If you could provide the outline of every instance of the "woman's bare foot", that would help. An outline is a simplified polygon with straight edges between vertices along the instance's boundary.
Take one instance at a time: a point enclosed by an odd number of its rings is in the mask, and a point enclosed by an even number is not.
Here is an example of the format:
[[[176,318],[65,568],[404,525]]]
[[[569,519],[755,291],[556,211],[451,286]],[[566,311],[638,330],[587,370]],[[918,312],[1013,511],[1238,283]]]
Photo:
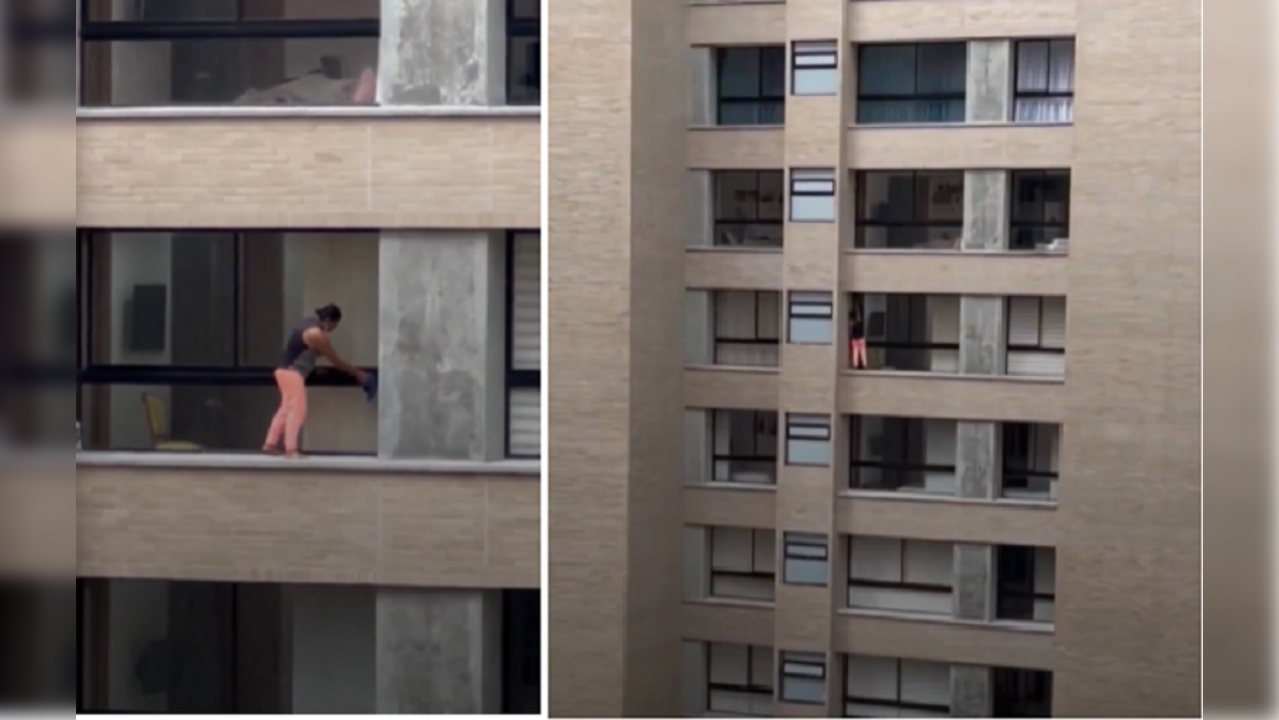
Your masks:
[[[291,451],[285,453],[284,457],[288,459],[298,460],[305,459],[306,455],[299,451]]]
[[[278,456],[283,454],[279,447],[275,447],[265,446],[260,451],[265,454],[274,456]]]

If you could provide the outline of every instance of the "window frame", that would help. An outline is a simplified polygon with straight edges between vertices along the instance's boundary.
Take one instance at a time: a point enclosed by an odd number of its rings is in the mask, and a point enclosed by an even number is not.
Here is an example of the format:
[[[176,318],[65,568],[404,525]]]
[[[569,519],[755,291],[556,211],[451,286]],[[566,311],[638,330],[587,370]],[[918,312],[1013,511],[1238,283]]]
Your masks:
[[[836,331],[835,324],[835,294],[824,291],[789,290],[786,294],[786,310],[787,344],[818,346],[834,344]],[[831,338],[824,342],[800,342],[795,339],[794,323],[798,320],[829,321]]]
[[[540,5],[535,6],[538,11],[536,19],[519,15],[517,11],[518,0],[506,0],[505,65],[505,105],[516,107],[537,107],[541,105],[542,89],[542,65],[541,58],[542,36],[542,18]],[[519,40],[533,40],[536,52],[531,55],[537,60],[529,75],[537,79],[537,101],[523,100],[517,103],[511,99],[515,96],[516,82],[515,64],[514,60],[516,45]]]
[[[960,352],[961,342],[948,343],[883,340],[871,339],[869,314],[865,310],[865,298],[870,295],[882,296],[886,298],[905,297],[909,305],[904,321],[901,325],[907,329],[906,336],[914,335],[912,318],[917,308],[916,303],[922,303],[926,312],[929,299],[936,297],[945,297],[941,294],[897,293],[852,293],[851,302],[859,304],[863,311],[863,320],[866,330],[868,351],[873,349],[890,350],[947,351]],[[885,335],[892,324],[886,307],[884,321]]]
[[[899,550],[899,574],[904,580],[897,582],[855,578],[852,569],[854,554],[853,543],[855,538],[868,536],[849,535],[845,538],[848,569],[848,590],[857,587],[886,590],[902,590],[940,595],[944,594],[951,595],[954,591],[954,583],[945,586],[911,582],[906,581],[908,561],[907,544],[911,542],[933,542],[931,541],[908,538],[894,538],[880,537],[876,539],[898,543]]]
[[[1070,169],[1044,169],[1042,170],[1014,170],[1009,172],[1009,205],[1008,209],[1009,227],[1009,249],[1013,251],[1037,251],[1041,246],[1037,244],[1027,247],[1016,245],[1017,232],[1021,230],[1036,232],[1042,235],[1047,229],[1062,228],[1061,238],[1069,239],[1071,214],[1072,174]],[[1046,219],[1047,198],[1042,196],[1035,204],[1038,209],[1039,221],[1018,220],[1017,208],[1022,204],[1018,197],[1021,187],[1018,181],[1031,181],[1038,180],[1041,184],[1041,195],[1048,179],[1054,175],[1064,179],[1065,197],[1063,202],[1065,209],[1065,220],[1061,223],[1049,223]]]
[[[503,444],[504,456],[509,459],[538,460],[541,456],[527,456],[513,455],[511,451],[511,403],[513,391],[537,389],[541,393],[543,385],[543,370],[516,369],[514,365],[515,259],[516,241],[518,235],[538,235],[540,244],[545,241],[539,230],[508,230],[506,234],[504,292],[505,313],[504,390],[504,430]]]
[[[998,667],[990,668],[992,675],[992,709],[994,717],[1050,717],[1053,696],[1054,676],[1053,671]],[[1028,697],[1037,689],[1042,690],[1044,697],[1037,699]]]
[[[912,418],[896,416],[875,416],[855,414],[850,416],[849,490],[859,492],[888,492],[901,493],[905,485],[899,485],[897,490],[881,490],[873,488],[864,488],[857,484],[855,478],[859,478],[863,469],[877,469],[882,472],[893,471],[901,473],[912,472],[957,474],[957,456],[955,465],[947,466],[922,464],[918,465],[906,462],[904,454],[900,463],[886,459],[881,461],[865,460],[861,459],[862,435],[864,428],[863,419],[877,417],[884,422],[900,423],[903,453],[907,452],[912,438],[912,428],[918,427],[923,434],[924,447],[927,448],[927,427],[924,423],[928,420],[942,420],[938,418]],[[910,488],[910,494],[928,494],[921,490]],[[886,425],[885,434],[889,433]]]
[[[864,43],[858,45],[857,66],[857,85],[855,123],[859,125],[888,125],[901,123],[883,123],[867,122],[863,113],[865,103],[906,101],[925,102],[959,102],[966,103],[967,90],[942,93],[919,93],[921,75],[919,59],[921,47],[925,45],[962,45],[967,54],[967,42],[942,41],[934,41]],[[891,48],[907,47],[912,49],[914,60],[914,80],[911,92],[896,95],[866,94],[863,89],[862,75],[866,67],[865,56],[868,49]],[[967,122],[966,113],[964,119],[956,122]],[[949,124],[943,122],[925,124]],[[906,122],[912,125],[917,122]]]
[[[1072,37],[1019,38],[1013,42],[1012,109],[1012,121],[1016,123],[1032,123],[1036,121],[1018,119],[1018,108],[1022,100],[1036,100],[1069,99],[1068,103],[1070,119],[1062,122],[1073,122],[1074,97],[1076,93],[1074,71],[1077,67],[1077,39]],[[1036,44],[1045,44],[1046,62],[1046,79],[1042,90],[1021,90],[1022,57],[1021,52],[1022,47]],[[1072,49],[1072,79],[1070,91],[1052,90],[1051,87],[1054,67],[1053,44],[1068,42]]]
[[[737,367],[721,363],[721,344],[765,347],[770,346],[778,347],[779,359],[782,340],[780,321],[773,331],[778,336],[774,339],[768,338],[760,329],[768,327],[762,320],[761,300],[767,292],[777,297],[779,317],[782,310],[781,292],[762,290],[747,291],[729,290],[713,290],[712,295],[712,321],[713,328],[712,339],[713,343],[712,362],[713,366]],[[724,294],[730,292],[751,292],[754,297],[754,337],[743,339],[723,337],[720,333],[719,312],[719,303]]]
[[[927,176],[955,175],[958,179],[962,193],[966,183],[966,173],[961,170],[875,170],[871,171],[855,171],[854,181],[856,198],[854,233],[854,249],[878,251],[882,248],[869,248],[866,243],[866,229],[883,228],[886,232],[897,229],[913,230],[955,229],[955,250],[960,250],[963,238],[966,208],[961,208],[961,215],[958,221],[921,220],[923,204],[919,192],[921,179]],[[911,178],[911,220],[872,220],[866,206],[870,176],[881,175],[885,177],[907,175]],[[918,246],[899,248],[889,246],[881,249],[917,252],[921,250]]]
[[[784,246],[786,215],[786,185],[785,170],[722,170],[712,172],[712,223],[713,227],[712,246],[717,248],[770,249],[781,250]],[[722,217],[720,200],[721,182],[728,176],[753,176],[755,188],[754,219],[746,220]],[[751,226],[762,226],[775,227],[780,241],[775,245],[733,245],[720,242],[721,227],[730,227],[745,228]],[[778,198],[781,208],[780,216],[775,220],[765,219],[761,209],[764,205],[763,201],[765,176],[775,176],[779,193]]]
[[[788,170],[786,189],[787,193],[786,204],[786,214],[787,222],[796,223],[829,224],[836,222],[838,218],[839,177],[834,169],[828,168],[795,167]],[[831,215],[829,219],[814,219],[796,218],[794,197],[829,198],[831,202]],[[829,190],[797,189],[803,183],[829,183]],[[823,177],[816,177],[816,173],[821,173]]]
[[[839,71],[839,42],[834,40],[826,41],[791,41],[789,45],[789,94],[798,97],[831,97],[839,94],[838,84],[841,78]],[[834,71],[837,85],[833,92],[811,93],[801,93],[796,90],[801,71]],[[802,62],[800,58],[812,58],[811,61]]]
[[[714,48],[715,75],[716,82],[715,89],[715,125],[727,127],[754,127],[761,126],[770,127],[785,123],[786,93],[784,88],[778,96],[765,91],[764,55],[766,51],[775,51],[780,57],[781,64],[785,69],[787,58],[787,49],[785,45],[767,45],[721,46]],[[739,51],[746,50],[753,51],[757,60],[756,97],[725,97],[723,92],[727,52],[733,50]],[[723,120],[725,106],[755,105],[760,107],[774,103],[780,108],[780,123],[725,124]]]
[[[1009,477],[1023,477],[1027,479],[1044,479],[1053,482],[1060,482],[1060,471],[1041,470],[1031,467],[1023,470],[1017,469],[1009,470],[1009,447],[1015,444],[1020,444],[1016,436],[1024,427],[1027,455],[1033,459],[1029,464],[1033,466],[1034,449],[1038,444],[1039,433],[1050,427],[1057,427],[1058,453],[1060,457],[1061,427],[1042,423],[1017,423],[1007,422],[1002,424],[1001,447],[1001,464],[1000,493],[1001,497],[1005,496],[1008,488],[1018,489],[1017,486],[1010,486]]]
[[[727,712],[713,707],[714,692],[718,691],[757,696],[771,704],[775,701],[775,688],[770,675],[768,686],[757,684],[755,680],[755,650],[766,650],[769,654],[773,654],[773,649],[769,647],[735,643],[706,642],[705,646],[706,680],[706,712],[714,714],[721,714]],[[742,686],[713,682],[713,649],[714,645],[721,645],[742,647],[746,648],[746,672],[747,684]],[[767,717],[751,715],[750,717]]]
[[[782,584],[803,587],[815,587],[822,588],[829,587],[830,569],[830,546],[829,537],[811,533],[784,532],[782,539]],[[805,562],[820,562],[826,565],[826,578],[821,582],[804,582],[790,579],[789,564],[790,559]],[[801,548],[821,549],[820,555],[803,555]],[[820,544],[816,538],[822,538]]]
[[[1045,623],[1034,619],[1035,602],[1040,601],[1055,602],[1056,592],[1041,592],[1036,587],[1036,574],[1037,554],[1041,547],[1022,545],[997,545],[995,549],[995,620],[1016,622]],[[1029,581],[1029,591],[1020,583],[1005,581],[1005,557],[1009,557],[1014,553],[1024,553],[1024,558],[1016,563],[1024,570]],[[1030,617],[1022,617],[1017,614],[1006,614],[1006,603],[1008,599],[1019,601],[1030,600]],[[1056,548],[1041,548],[1052,550],[1055,554]],[[1010,565],[1015,561],[1009,560]]]
[[[1010,316],[1013,300],[1031,300],[1035,302],[1038,328],[1037,334],[1038,338],[1036,345],[1013,345],[1012,340],[1012,322],[1005,322],[1004,335],[1006,353],[1020,352],[1065,355],[1066,347],[1057,348],[1044,346],[1044,301],[1055,296],[1033,296],[1020,295],[1016,296],[1009,296],[1006,301],[1006,313]]]
[[[734,410],[711,410],[711,481],[714,485],[737,486],[757,486],[752,483],[737,482],[732,480],[719,480],[717,470],[720,463],[744,462],[749,463],[771,463],[773,467],[772,480],[766,487],[776,487],[778,472],[777,466],[779,458],[776,451],[772,457],[762,455],[739,455],[733,452],[732,433],[729,433],[729,455],[719,455],[719,432],[722,415],[748,415],[752,417],[754,428],[752,439],[753,452],[758,453],[761,434],[766,436],[766,432],[761,431],[761,423],[767,424],[771,419],[775,444],[780,451],[780,414],[774,411]],[[727,422],[731,428],[732,418],[728,417]]]
[[[357,228],[272,228],[227,230],[192,227],[176,229],[162,228],[77,228],[77,296],[79,326],[77,335],[76,416],[83,428],[86,446],[91,444],[91,426],[84,414],[85,390],[116,386],[235,387],[276,388],[275,367],[243,363],[243,347],[244,248],[251,234],[276,232],[302,235],[367,234],[369,230]],[[234,241],[233,306],[230,315],[232,319],[233,362],[225,366],[203,365],[140,365],[101,363],[93,359],[98,343],[99,320],[104,320],[109,326],[114,320],[112,308],[98,308],[94,302],[99,293],[99,283],[103,274],[110,283],[110,269],[100,265],[98,250],[116,234],[206,233],[230,236]],[[319,368],[305,381],[308,388],[353,388],[359,386],[354,378],[325,365]],[[369,373],[377,373],[377,367],[368,366],[359,368]],[[320,451],[308,451],[312,455],[333,454]],[[108,448],[96,452],[117,452]]]
[[[813,653],[793,651],[780,651],[777,656],[777,670],[779,682],[777,684],[777,700],[783,703],[810,706],[820,706],[826,703],[826,694],[824,690],[822,702],[815,702],[793,699],[786,696],[787,679],[792,678],[803,680],[816,680],[825,683],[828,678],[828,671],[829,659],[824,655],[820,664],[814,659],[809,659],[805,656],[815,657],[821,653]],[[788,672],[788,665],[811,667],[819,671],[816,675],[808,675],[800,673]]]
[[[896,666],[896,702],[891,702],[880,699],[864,698],[852,695],[847,685],[848,668],[852,661],[851,656],[845,655],[845,673],[844,702],[845,708],[853,704],[896,709],[919,711],[929,713],[951,713],[951,705],[943,706],[912,702],[902,700],[903,678],[903,663],[908,660],[901,658],[884,658],[892,661]],[[845,715],[849,717],[870,717],[862,716]],[[914,661],[918,662],[933,662],[931,661]],[[945,663],[933,663],[941,665]]]
[[[771,581],[774,587],[774,599],[777,580],[776,568],[771,572],[758,570],[758,547],[761,533],[774,532],[774,547],[771,554],[776,559],[776,532],[768,529],[725,526],[711,526],[706,529],[708,585],[707,583],[707,595],[711,598],[733,602],[770,603],[775,600],[762,600],[758,598],[716,593],[716,577],[759,580],[766,579]],[[751,542],[751,571],[718,570],[715,566],[715,533],[720,530],[730,530],[750,533]]]
[[[826,417],[819,414],[803,413],[787,413],[785,417],[785,465],[792,467],[831,467],[831,460],[824,464],[803,463],[792,461],[791,441],[816,442],[825,442],[833,462],[834,423],[828,417],[826,424],[819,424],[814,420],[819,417]],[[826,437],[796,435],[796,431],[804,430],[824,431]]]

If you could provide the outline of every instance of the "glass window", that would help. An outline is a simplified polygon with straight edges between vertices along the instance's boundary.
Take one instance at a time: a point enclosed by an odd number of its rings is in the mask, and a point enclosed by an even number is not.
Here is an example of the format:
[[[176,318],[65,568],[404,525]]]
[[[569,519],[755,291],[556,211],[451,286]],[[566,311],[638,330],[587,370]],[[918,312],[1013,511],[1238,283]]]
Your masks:
[[[314,106],[368,104],[375,101],[380,7],[378,0],[351,0],[344,2],[281,3],[258,0],[195,0],[191,2],[150,2],[128,3],[91,1],[86,5],[82,36],[82,104],[88,106],[261,105],[303,105]]]
[[[863,124],[916,124],[965,122],[966,117],[967,45],[961,42],[878,45],[864,45],[860,47],[858,74],[858,99],[857,122]]]
[[[717,72],[718,125],[780,125],[784,123],[786,58],[783,46],[718,48],[716,52]]]
[[[858,173],[856,182],[858,199],[855,247],[862,249],[926,250],[960,250],[963,233],[965,177],[963,171],[877,171]]]
[[[507,41],[507,104],[512,105],[539,105],[541,101],[541,15],[540,0],[508,0]]]
[[[274,376],[288,333],[318,308],[333,302],[343,309],[344,320],[332,339],[336,352],[349,362],[370,369],[378,363],[379,250],[376,233],[334,233],[152,231],[148,232],[81,232],[80,246],[86,313],[79,384],[83,444],[86,450],[259,450],[280,399]],[[313,411],[307,434],[308,451],[358,453],[376,450],[376,417],[361,393],[338,392],[336,412],[369,412],[356,431],[324,433],[321,413]],[[321,368],[308,383],[318,389],[311,401],[314,409],[330,401],[329,388],[354,387],[354,379]]]
[[[781,319],[781,293],[765,291],[715,291],[713,296],[715,336],[714,365],[758,367],[774,367],[778,366]]]
[[[792,222],[834,222],[836,217],[837,184],[833,170],[821,169],[792,169],[790,175],[790,218]]]
[[[783,171],[729,171],[714,173],[715,196],[714,245],[722,247],[781,248],[783,244],[784,212]]]
[[[902,372],[927,372],[952,374],[958,372],[960,341],[960,296],[952,295],[867,294],[853,296],[851,300],[855,312],[849,319],[851,325],[856,325],[860,316],[866,343],[866,369]],[[854,366],[850,352],[850,367]]]
[[[1025,40],[1016,43],[1015,122],[1067,123],[1073,121],[1073,106],[1075,63],[1075,41],[1071,39]]]
[[[787,464],[794,466],[829,467],[832,459],[832,431],[830,417],[821,415],[789,414],[787,418]]]
[[[785,652],[781,655],[781,683],[780,700],[790,703],[809,705],[824,705],[826,700],[826,656],[818,654],[809,653]]]
[[[1010,249],[1022,251],[1066,251],[1065,242],[1069,239],[1071,175],[1069,170],[1028,170],[1011,172],[1011,226]]]
[[[839,90],[838,50],[835,42],[797,42],[792,44],[792,93],[796,95],[837,95]]]
[[[793,344],[828,345],[833,342],[834,330],[834,313],[831,293],[811,292],[791,292],[789,298],[789,342]]]
[[[713,415],[713,482],[722,483],[771,486],[777,482],[778,416],[777,412],[731,411],[716,411]]]
[[[852,416],[849,489],[874,491],[955,495],[958,422],[949,420],[870,416]]]

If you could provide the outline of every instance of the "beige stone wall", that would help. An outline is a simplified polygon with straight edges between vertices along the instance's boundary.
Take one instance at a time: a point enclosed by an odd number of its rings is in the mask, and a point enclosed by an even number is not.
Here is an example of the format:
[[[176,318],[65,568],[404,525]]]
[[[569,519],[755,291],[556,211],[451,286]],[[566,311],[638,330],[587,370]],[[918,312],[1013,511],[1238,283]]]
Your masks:
[[[503,474],[499,468],[488,474],[410,473],[304,470],[79,467],[76,474],[77,574],[82,577],[378,585],[424,587],[535,588],[540,586],[541,491],[537,476]]]
[[[76,223],[82,227],[172,228],[176,227],[349,229],[426,228],[536,228],[540,226],[540,121],[535,117],[469,117],[447,118],[339,117],[325,119],[288,117],[270,119],[240,117],[223,119],[158,119],[82,118],[77,122]]]

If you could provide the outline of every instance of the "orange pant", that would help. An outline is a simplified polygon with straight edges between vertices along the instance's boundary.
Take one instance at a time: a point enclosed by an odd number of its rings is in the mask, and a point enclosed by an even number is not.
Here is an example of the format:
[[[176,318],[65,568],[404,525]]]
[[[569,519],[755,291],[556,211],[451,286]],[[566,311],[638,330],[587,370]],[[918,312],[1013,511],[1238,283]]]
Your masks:
[[[297,453],[300,433],[307,416],[307,397],[304,377],[298,371],[290,369],[281,369],[274,372],[281,394],[281,404],[271,424],[265,444],[266,448],[277,448],[283,435],[285,452]]]

